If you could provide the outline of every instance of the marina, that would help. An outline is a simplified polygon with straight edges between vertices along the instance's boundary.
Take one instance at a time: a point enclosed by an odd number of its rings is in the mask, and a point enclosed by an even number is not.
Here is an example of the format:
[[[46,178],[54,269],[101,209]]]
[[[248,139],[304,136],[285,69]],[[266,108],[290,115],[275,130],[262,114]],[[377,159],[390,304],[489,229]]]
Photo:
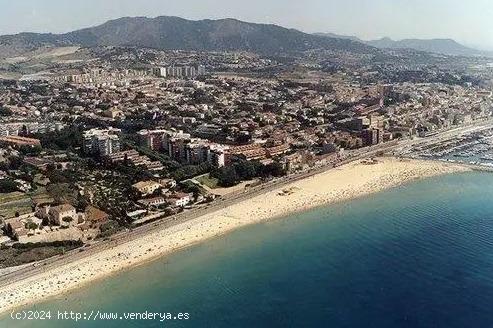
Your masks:
[[[401,152],[399,155],[411,158],[439,160],[454,163],[460,163],[488,167],[493,167],[493,126],[481,127],[483,128],[464,132],[458,135],[448,138],[436,139],[428,141],[426,140]]]

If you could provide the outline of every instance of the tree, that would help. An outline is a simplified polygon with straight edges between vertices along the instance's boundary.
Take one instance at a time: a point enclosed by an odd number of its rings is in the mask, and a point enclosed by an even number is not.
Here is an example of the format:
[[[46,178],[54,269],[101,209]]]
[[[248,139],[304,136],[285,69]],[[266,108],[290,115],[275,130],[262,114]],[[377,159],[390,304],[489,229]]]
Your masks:
[[[42,219],[42,221],[41,225],[44,226],[50,226],[51,224],[50,220],[48,220],[50,219],[46,217]]]
[[[2,179],[4,180],[0,180],[0,193],[8,193],[18,191],[19,186],[18,183],[12,180],[8,179]]]
[[[100,233],[98,237],[103,238],[107,237],[119,231],[120,229],[120,225],[117,221],[111,220],[108,221],[103,223],[100,227]]]
[[[15,170],[19,169],[19,168],[23,163],[23,159],[19,157],[15,156],[12,156],[8,158],[9,164],[8,169],[11,170]]]
[[[40,139],[43,148],[58,150],[68,150],[83,146],[82,145],[83,133],[83,129],[78,126],[70,126],[65,128],[60,131],[56,131],[39,134],[35,134],[34,137]]]
[[[251,162],[244,160],[240,160],[234,164],[235,170],[238,176],[241,180],[250,180],[257,176],[258,176],[259,170],[260,172],[261,163],[257,162]]]
[[[187,193],[193,193],[194,198],[196,201],[199,195],[200,195],[201,191],[200,187],[194,183],[190,181],[186,181],[181,184],[183,191]]]
[[[38,156],[41,152],[42,150],[41,146],[38,145],[34,146],[24,145],[19,148],[19,152],[23,155],[28,156]]]
[[[8,108],[0,105],[0,116],[10,116],[14,113]]]
[[[88,199],[88,198],[80,194],[78,194],[76,201],[75,207],[78,213],[79,212],[84,212],[88,205],[89,207],[90,203]]]
[[[38,225],[35,223],[31,221],[27,222],[26,221],[25,228],[29,230],[34,230],[38,228]]]
[[[46,189],[47,193],[54,199],[56,204],[61,204],[66,203],[75,204],[78,196],[78,192],[74,186],[67,183],[50,183]]]
[[[211,175],[219,180],[219,185],[223,186],[224,187],[229,187],[233,186],[237,184],[241,181],[240,177],[238,175],[234,166],[225,166],[227,167],[222,167],[218,169],[211,173]]]
[[[262,172],[262,176],[265,177],[273,176],[274,177],[280,177],[286,175],[286,171],[285,170],[279,162],[274,162],[272,163],[267,165],[263,167]]]

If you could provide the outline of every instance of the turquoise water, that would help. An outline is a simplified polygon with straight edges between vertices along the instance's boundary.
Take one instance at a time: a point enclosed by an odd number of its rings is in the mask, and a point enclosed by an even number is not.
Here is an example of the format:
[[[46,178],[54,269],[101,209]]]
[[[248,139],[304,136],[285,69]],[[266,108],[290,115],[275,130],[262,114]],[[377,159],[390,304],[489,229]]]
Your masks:
[[[297,327],[493,327],[493,173],[466,173],[434,178],[417,182],[361,199],[315,210],[284,219],[248,227],[91,285],[66,296],[36,305],[28,310],[52,310],[52,320],[39,321],[14,321],[7,317],[0,319],[0,327]],[[189,313],[189,319],[160,322],[156,320],[64,321],[53,318],[58,311],[96,312],[154,312]]]

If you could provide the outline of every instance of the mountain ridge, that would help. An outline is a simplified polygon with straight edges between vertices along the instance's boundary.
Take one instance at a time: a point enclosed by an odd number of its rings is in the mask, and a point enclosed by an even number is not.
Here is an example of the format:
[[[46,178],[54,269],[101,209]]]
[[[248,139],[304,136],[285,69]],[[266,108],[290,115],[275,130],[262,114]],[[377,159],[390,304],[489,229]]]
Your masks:
[[[123,17],[111,20],[99,25],[61,34],[24,32],[17,34],[0,36],[0,57],[14,56],[43,47],[74,46],[91,47],[103,46],[144,47],[165,50],[228,51],[248,51],[270,55],[319,49],[360,53],[377,53],[382,49],[413,49],[419,51],[459,56],[493,56],[493,52],[482,51],[467,47],[451,39],[406,39],[397,41],[387,38],[365,41],[355,36],[347,36],[330,33],[320,33],[310,34],[291,28],[286,28],[275,24],[251,23],[232,18],[192,20],[174,16],[159,16],[151,18],[143,16]]]
[[[405,49],[405,48],[428,52],[439,53],[450,55],[469,56],[479,56],[485,53],[483,51],[467,47],[450,38],[419,39],[414,38],[412,39],[393,40],[387,37],[376,40],[366,41],[366,44],[374,46],[378,48],[397,49]]]
[[[293,51],[303,51],[317,49],[326,49],[356,52],[377,52],[378,50],[371,46],[350,40],[323,37],[305,33],[295,29],[287,28],[272,24],[251,23],[231,18],[227,18],[215,20],[207,19],[195,21],[173,16],[161,16],[150,18],[142,17],[124,17],[108,21],[99,25],[61,34],[41,33],[24,33],[0,36],[0,48],[12,46],[21,49],[27,49],[43,46],[58,46],[77,45],[85,47],[104,46],[132,46],[171,50],[236,51],[249,51],[267,54],[272,54]]]
[[[462,56],[493,56],[493,52],[484,51],[465,46],[450,38],[443,38],[423,39],[413,38],[397,40],[394,40],[388,37],[384,37],[376,40],[363,40],[355,36],[342,35],[331,33],[315,33],[315,35],[351,40],[360,42],[381,49],[410,49],[427,52],[449,55]]]

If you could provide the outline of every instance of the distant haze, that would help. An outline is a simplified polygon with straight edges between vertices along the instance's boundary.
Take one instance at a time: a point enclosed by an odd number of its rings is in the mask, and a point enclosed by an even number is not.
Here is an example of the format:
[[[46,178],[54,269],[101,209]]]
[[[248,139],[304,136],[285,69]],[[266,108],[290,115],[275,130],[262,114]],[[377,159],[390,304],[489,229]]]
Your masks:
[[[190,19],[221,18],[230,17],[253,22],[271,23],[294,28],[307,32],[329,32],[347,35],[354,35],[367,40],[387,36],[394,39],[415,38],[451,38],[465,44],[479,48],[493,50],[493,2],[489,0],[307,0],[300,1],[290,0],[158,0],[26,0],[19,1],[0,0],[0,34],[12,34],[24,31],[61,33],[99,24],[107,20],[125,16],[145,16],[174,15]]]

